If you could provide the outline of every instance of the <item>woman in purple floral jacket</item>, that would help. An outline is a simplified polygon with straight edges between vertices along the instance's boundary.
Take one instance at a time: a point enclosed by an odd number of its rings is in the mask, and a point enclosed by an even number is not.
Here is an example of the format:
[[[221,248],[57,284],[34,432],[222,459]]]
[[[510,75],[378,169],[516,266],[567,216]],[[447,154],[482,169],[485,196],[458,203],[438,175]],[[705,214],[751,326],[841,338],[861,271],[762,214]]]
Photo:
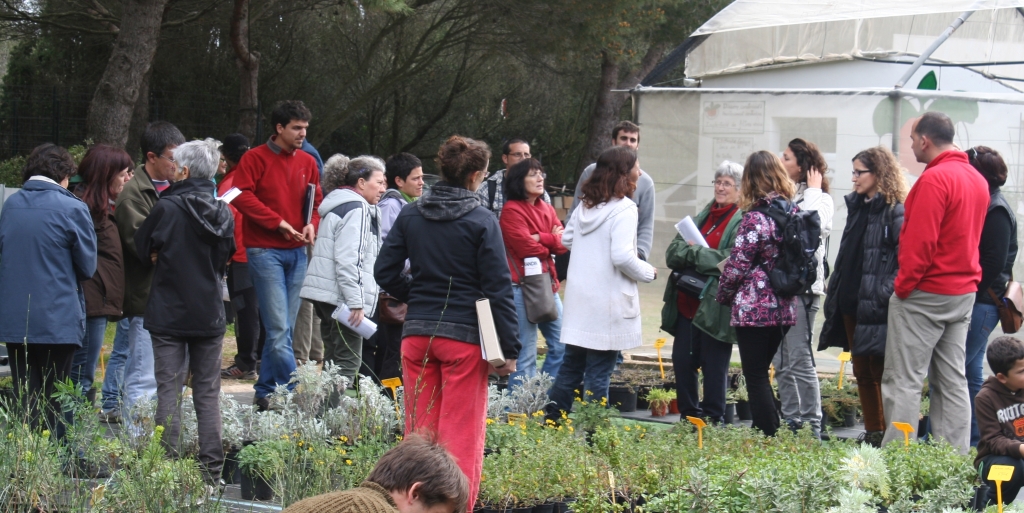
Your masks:
[[[740,207],[745,213],[738,228],[734,246],[721,274],[719,290],[716,299],[722,305],[732,304],[731,325],[735,326],[743,373],[746,378],[754,427],[772,437],[780,425],[768,376],[769,366],[789,327],[796,323],[794,298],[783,298],[776,295],[768,278],[779,252],[781,238],[774,221],[763,213],[750,210],[756,207],[767,206],[776,199],[789,201],[794,195],[795,187],[778,157],[766,150],[750,154],[746,162],[742,179]]]

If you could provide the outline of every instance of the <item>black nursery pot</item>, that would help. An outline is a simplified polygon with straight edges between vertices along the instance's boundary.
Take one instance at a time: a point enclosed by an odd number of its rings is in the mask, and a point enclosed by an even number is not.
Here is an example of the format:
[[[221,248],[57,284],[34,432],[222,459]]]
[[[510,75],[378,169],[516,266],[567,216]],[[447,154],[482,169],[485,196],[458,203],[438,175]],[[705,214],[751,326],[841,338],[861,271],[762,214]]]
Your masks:
[[[533,513],[534,509],[535,508],[529,507],[523,507],[519,508],[513,508],[505,511],[509,511],[512,513]]]
[[[265,501],[273,499],[274,495],[273,489],[267,481],[260,476],[253,476],[243,473],[241,477],[241,494],[243,500],[256,500]]]
[[[843,426],[847,428],[853,428],[856,424],[856,407],[849,406],[843,410]]]
[[[608,404],[616,407],[620,412],[636,412],[638,395],[635,390],[628,386],[609,386]]]
[[[637,388],[637,397],[636,410],[646,410],[650,408],[649,402],[647,401],[646,397],[652,386],[642,386]]]
[[[560,502],[555,503],[554,513],[569,513],[571,510],[572,503],[575,502],[575,499],[567,499]]]
[[[731,424],[735,423],[736,418],[736,403],[727,403],[725,406],[724,419],[725,424]]]
[[[226,484],[240,484],[241,480],[241,474],[239,464],[237,458],[239,450],[231,450],[226,453],[222,469],[222,478]]]
[[[544,503],[546,504],[537,505],[533,507],[533,513],[554,513],[555,508],[555,504],[551,503]]]
[[[975,494],[971,502],[971,505],[974,511],[982,512],[986,509],[987,505],[990,488],[987,484],[982,484],[976,487]]]
[[[736,412],[737,416],[740,421],[752,420],[752,414],[750,409],[750,405],[748,401],[738,401],[736,404]]]

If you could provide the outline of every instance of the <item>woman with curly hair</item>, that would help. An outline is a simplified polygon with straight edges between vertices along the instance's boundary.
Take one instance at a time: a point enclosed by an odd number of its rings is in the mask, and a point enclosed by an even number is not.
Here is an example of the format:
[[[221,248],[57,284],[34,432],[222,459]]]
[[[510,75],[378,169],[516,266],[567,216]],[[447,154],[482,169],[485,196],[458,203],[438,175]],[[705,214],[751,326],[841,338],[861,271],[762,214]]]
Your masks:
[[[835,204],[829,193],[829,182],[826,176],[827,164],[823,156],[815,144],[800,138],[795,138],[789,142],[781,156],[783,165],[796,186],[794,202],[801,210],[817,212],[820,220],[821,242],[814,255],[817,261],[816,278],[809,289],[797,297],[797,324],[788,332],[773,361],[777,374],[782,414],[790,429],[795,431],[807,423],[815,435],[820,435],[821,419],[821,409],[819,383],[812,352],[812,335],[814,320],[820,305],[820,296],[824,295],[825,243],[831,230]]]
[[[780,253],[782,235],[774,220],[759,209],[768,208],[791,212],[800,210],[793,202],[794,184],[777,156],[767,151],[758,151],[749,156],[744,166],[739,207],[745,212],[736,233],[735,244],[723,267],[716,299],[722,305],[732,304],[730,324],[735,327],[743,374],[747,381],[753,426],[769,436],[774,436],[780,424],[768,375],[770,365],[787,332],[796,322],[796,297],[780,297],[772,287],[769,276]]]
[[[486,143],[453,135],[440,148],[436,159],[443,178],[416,202],[403,208],[394,222],[375,263],[374,275],[379,286],[408,306],[401,350],[405,405],[405,431],[409,433],[425,431],[435,436],[453,454],[471,486],[467,506],[471,511],[479,488],[483,460],[489,373],[507,375],[515,371],[520,346],[518,326],[511,279],[498,219],[481,204],[476,191],[488,175],[487,168],[491,153]],[[496,369],[481,357],[476,301],[484,297],[490,301],[494,322],[506,363]],[[410,271],[404,272],[408,258]]]
[[[884,366],[889,300],[893,293],[898,266],[897,256],[900,232],[904,216],[904,201],[909,190],[902,170],[895,156],[886,148],[879,146],[862,151],[853,158],[853,192],[845,196],[848,214],[834,269],[830,277],[825,305],[825,321],[820,338],[819,351],[832,346],[852,352],[853,371],[857,381],[865,425],[865,441],[879,447],[886,428],[881,399],[881,382]]]

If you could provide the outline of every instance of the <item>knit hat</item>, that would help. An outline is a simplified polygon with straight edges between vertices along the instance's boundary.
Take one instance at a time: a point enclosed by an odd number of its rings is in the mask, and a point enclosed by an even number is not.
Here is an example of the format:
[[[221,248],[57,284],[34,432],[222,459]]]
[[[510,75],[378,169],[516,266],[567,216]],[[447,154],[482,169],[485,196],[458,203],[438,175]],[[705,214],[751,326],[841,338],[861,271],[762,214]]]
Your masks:
[[[398,513],[397,505],[387,490],[375,483],[365,480],[359,487],[343,491],[328,493],[308,498],[293,504],[282,513]]]

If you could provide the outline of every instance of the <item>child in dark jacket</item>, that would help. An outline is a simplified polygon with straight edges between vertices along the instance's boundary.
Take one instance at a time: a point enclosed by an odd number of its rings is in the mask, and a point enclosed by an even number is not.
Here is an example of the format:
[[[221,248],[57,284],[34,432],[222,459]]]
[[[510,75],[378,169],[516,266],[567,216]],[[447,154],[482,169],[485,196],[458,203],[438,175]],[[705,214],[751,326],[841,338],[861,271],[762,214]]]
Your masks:
[[[987,478],[991,465],[1006,465],[1014,467],[1012,479],[1001,486],[1004,504],[1013,502],[1024,482],[1024,342],[1009,336],[1002,336],[992,342],[987,349],[987,358],[994,375],[987,379],[975,400],[975,411],[981,435],[975,466],[984,463],[983,476]],[[988,504],[996,502],[995,483],[985,480],[989,487]]]

